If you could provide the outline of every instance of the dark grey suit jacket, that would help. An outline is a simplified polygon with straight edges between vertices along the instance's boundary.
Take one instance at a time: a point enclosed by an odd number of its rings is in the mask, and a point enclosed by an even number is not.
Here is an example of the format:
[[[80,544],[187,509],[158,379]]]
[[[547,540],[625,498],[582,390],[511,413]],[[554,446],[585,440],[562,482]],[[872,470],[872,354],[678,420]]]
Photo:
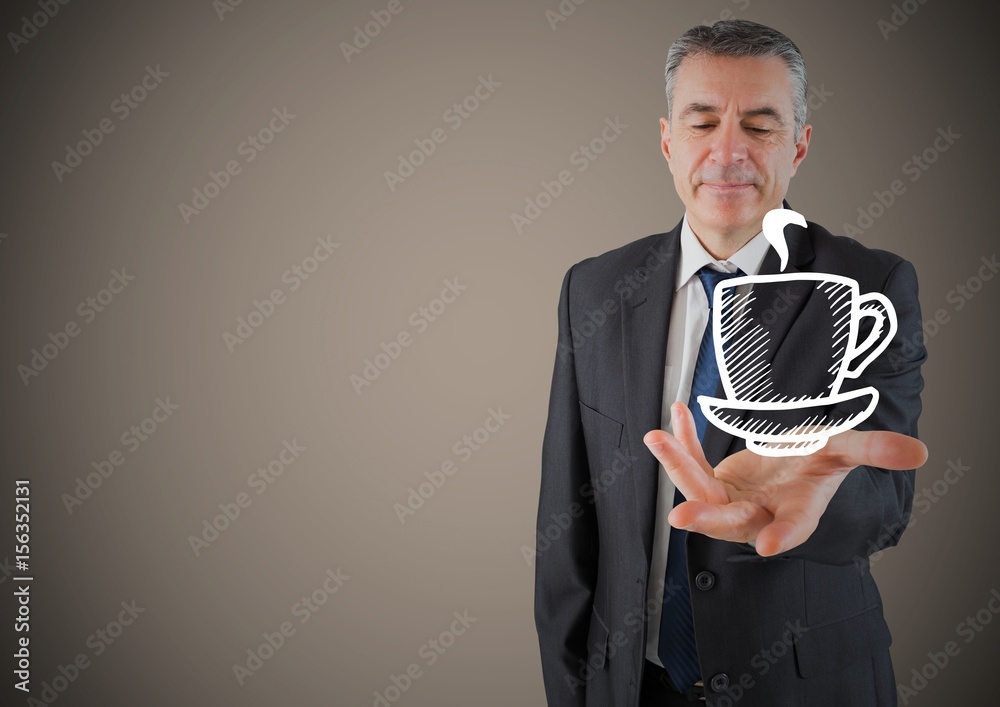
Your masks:
[[[646,584],[664,579],[649,577],[659,464],[641,441],[647,431],[660,428],[666,349],[681,223],[670,232],[644,238],[573,265],[564,276],[558,306],[558,342],[543,444],[535,562],[535,614],[546,694],[549,706],[638,706],[647,632],[659,627],[646,619]],[[708,691],[708,706],[738,704],[742,707],[850,707],[896,705],[896,690],[888,649],[891,639],[868,559],[874,552],[896,544],[909,521],[915,473],[860,467],[850,471],[808,542],[778,556],[761,559],[750,546],[688,533],[687,552],[698,653]],[[911,263],[885,250],[871,249],[810,222],[807,228],[788,226],[789,264],[785,272],[830,272],[858,280],[861,292],[882,291],[894,305],[899,327],[887,350],[842,390],[874,385],[881,393],[876,412],[857,429],[885,429],[916,436],[923,384],[920,367],[925,360],[916,275]],[[822,388],[809,339],[830,313],[810,287],[792,287],[771,305],[773,373],[785,386],[812,393]],[[710,464],[745,448],[744,441],[709,425],[703,445]],[[779,273],[777,253],[770,248],[759,273]]]

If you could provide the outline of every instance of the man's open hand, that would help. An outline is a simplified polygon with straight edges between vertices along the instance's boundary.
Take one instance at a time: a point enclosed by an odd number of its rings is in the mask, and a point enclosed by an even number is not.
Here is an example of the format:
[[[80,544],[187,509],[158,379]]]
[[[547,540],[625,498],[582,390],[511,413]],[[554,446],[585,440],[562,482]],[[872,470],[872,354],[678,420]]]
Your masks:
[[[668,517],[671,526],[728,541],[753,543],[760,556],[771,556],[798,546],[811,537],[836,490],[853,468],[864,465],[890,470],[908,470],[918,468],[926,462],[928,453],[925,445],[917,439],[895,432],[849,430],[831,437],[823,448],[807,456],[767,457],[745,450],[726,458],[714,469],[708,464],[699,441],[691,411],[678,401],[671,406],[674,436],[662,430],[649,431],[643,439],[687,500],[672,509]]]

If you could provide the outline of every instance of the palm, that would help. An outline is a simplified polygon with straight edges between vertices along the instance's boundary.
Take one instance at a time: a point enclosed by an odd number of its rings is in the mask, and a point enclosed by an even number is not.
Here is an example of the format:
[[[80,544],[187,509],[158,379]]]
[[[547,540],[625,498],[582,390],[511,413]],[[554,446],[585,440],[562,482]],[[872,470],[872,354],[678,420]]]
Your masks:
[[[697,437],[690,411],[681,402],[673,405],[674,436],[662,431],[650,431],[644,438],[647,444],[661,443],[664,449],[653,452],[687,500],[674,508],[667,518],[671,525],[727,541],[754,543],[759,554],[767,556],[779,553],[805,542],[814,530],[831,499],[848,473],[857,466],[866,465],[892,470],[911,469],[921,466],[927,459],[927,449],[919,440],[897,433],[885,431],[860,432],[851,430],[831,437],[824,448],[808,456],[792,457],[767,457],[745,450],[726,458],[713,469],[707,462]]]

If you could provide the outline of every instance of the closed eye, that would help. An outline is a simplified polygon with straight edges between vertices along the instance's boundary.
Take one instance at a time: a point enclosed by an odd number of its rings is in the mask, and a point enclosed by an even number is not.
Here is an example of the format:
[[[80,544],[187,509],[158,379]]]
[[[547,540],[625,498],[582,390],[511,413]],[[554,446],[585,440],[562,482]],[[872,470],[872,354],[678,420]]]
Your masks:
[[[770,135],[773,131],[769,129],[747,126],[745,129],[759,135]],[[715,127],[715,124],[699,124],[691,126],[691,128],[697,130],[707,130]]]

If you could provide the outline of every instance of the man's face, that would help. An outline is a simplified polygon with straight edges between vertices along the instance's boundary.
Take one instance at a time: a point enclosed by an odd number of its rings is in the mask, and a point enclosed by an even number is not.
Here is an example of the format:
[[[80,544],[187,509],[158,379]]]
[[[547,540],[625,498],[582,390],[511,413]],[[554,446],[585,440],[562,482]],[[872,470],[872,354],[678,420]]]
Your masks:
[[[812,126],[805,126],[796,143],[791,76],[782,58],[735,58],[700,55],[684,58],[676,74],[670,123],[661,117],[661,147],[674,179],[676,190],[686,207],[691,228],[700,236],[748,238],[759,231],[764,215],[771,209],[780,208],[790,180],[807,151]]]

